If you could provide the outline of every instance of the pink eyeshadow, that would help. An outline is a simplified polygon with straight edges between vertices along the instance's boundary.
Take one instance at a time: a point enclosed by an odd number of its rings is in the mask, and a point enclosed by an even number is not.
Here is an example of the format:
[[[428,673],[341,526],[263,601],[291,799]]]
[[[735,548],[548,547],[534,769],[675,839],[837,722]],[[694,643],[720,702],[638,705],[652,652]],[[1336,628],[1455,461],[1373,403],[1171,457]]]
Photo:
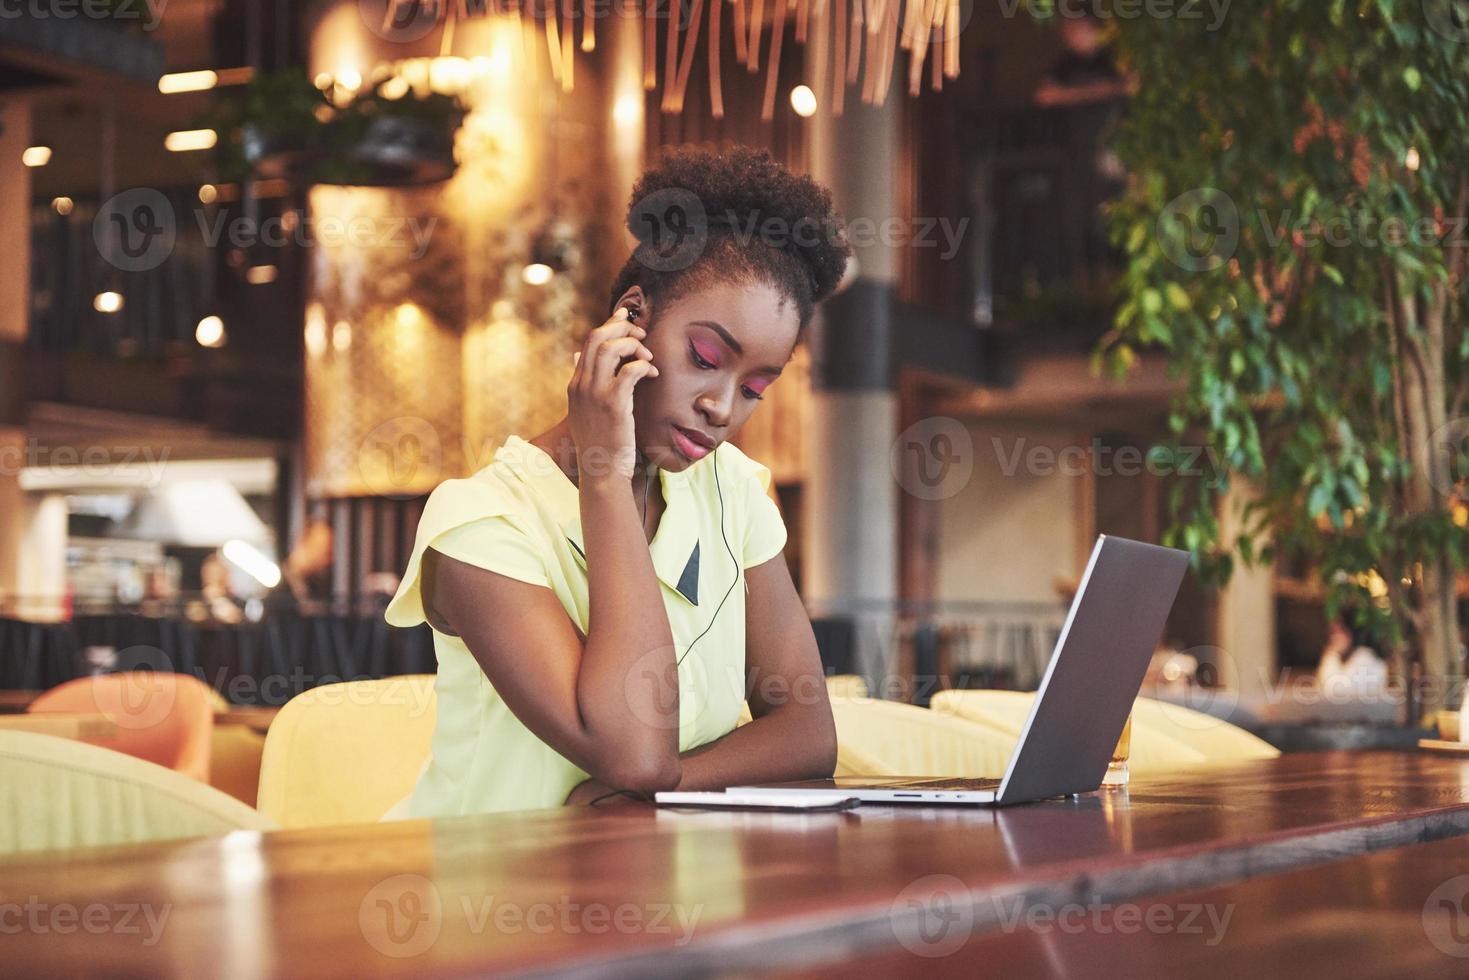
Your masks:
[[[695,348],[700,357],[706,361],[716,366],[720,364],[719,353],[715,348],[701,344],[694,340]]]

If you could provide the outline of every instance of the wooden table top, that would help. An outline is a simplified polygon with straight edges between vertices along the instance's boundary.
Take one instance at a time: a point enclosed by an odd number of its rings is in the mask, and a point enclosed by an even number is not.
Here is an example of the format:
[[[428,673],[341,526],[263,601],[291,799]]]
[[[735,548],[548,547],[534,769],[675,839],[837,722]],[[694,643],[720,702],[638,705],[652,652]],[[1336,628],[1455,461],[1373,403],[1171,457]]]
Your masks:
[[[136,930],[76,930],[62,942],[44,927],[6,936],[6,964],[19,971],[97,971],[157,975],[311,973],[433,976],[572,968],[637,976],[651,972],[718,972],[818,966],[837,955],[864,960],[907,948],[935,903],[969,918],[971,937],[1001,934],[1007,902],[1059,902],[1081,893],[1108,903],[1204,887],[1469,833],[1469,760],[1412,753],[1294,755],[1174,777],[1137,777],[1131,790],[1009,808],[870,807],[834,814],[668,811],[632,804],[260,834],[0,859],[0,907],[134,909]]]
[[[932,906],[924,931],[908,934],[909,941],[862,961],[862,977],[909,977],[921,971],[926,980],[1045,974],[1058,977],[1123,976],[1279,980],[1300,980],[1304,977],[1403,978],[1462,978],[1469,974],[1469,845],[1464,838],[1451,838],[1256,878],[1235,884],[1107,903],[1076,894],[1057,904],[1003,903],[1005,921],[998,932],[977,933],[969,918]],[[850,976],[851,965],[834,964],[793,972],[792,976],[839,978]]]

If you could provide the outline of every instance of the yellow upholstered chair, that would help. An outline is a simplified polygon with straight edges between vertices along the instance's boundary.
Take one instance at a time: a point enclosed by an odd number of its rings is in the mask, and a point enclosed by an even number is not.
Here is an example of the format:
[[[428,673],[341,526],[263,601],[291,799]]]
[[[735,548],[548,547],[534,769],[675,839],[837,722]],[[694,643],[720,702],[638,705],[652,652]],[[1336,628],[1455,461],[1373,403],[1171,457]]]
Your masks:
[[[429,753],[437,709],[433,675],[406,675],[318,686],[297,696],[283,707],[270,726],[261,763],[258,803],[260,811],[287,828],[376,821],[410,792]]]
[[[997,777],[1002,776],[1016,738],[963,719],[903,703],[876,699],[833,697],[832,706],[838,739],[837,774],[975,777]]]
[[[830,675],[825,678],[825,685],[829,697],[866,697],[868,693],[867,681],[861,675],[846,674],[844,675]],[[737,722],[737,727],[747,724],[753,719],[747,701],[742,706],[741,713]]]
[[[1161,732],[1201,752],[1211,761],[1242,761],[1277,758],[1282,752],[1269,743],[1242,728],[1209,714],[1171,703],[1149,698],[1138,698],[1134,707],[1134,738],[1140,730]]]
[[[20,731],[0,731],[0,830],[0,854],[219,835],[237,830],[275,830],[275,823],[244,804],[185,774],[123,753],[74,740]]]
[[[1135,704],[1129,762],[1129,769],[1135,773],[1160,772],[1252,758],[1274,757],[1275,750],[1243,730],[1198,712],[1192,712],[1208,722],[1193,720],[1184,709],[1140,697]],[[1007,734],[1016,740],[1028,716],[1034,693],[992,690],[947,690],[933,696],[931,707],[935,712],[956,716]],[[1188,737],[1192,731],[1199,737]]]
[[[833,697],[858,697],[865,698],[870,694],[866,680],[863,676],[854,674],[828,675],[826,682],[828,694]]]

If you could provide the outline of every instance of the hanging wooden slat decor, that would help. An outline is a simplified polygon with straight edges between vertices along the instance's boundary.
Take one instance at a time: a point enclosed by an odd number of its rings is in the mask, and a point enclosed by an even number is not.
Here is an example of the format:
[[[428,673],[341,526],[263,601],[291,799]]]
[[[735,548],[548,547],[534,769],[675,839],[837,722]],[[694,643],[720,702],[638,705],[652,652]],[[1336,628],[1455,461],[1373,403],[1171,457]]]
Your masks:
[[[920,94],[924,63],[929,62],[931,90],[959,75],[960,0],[690,0],[687,25],[680,22],[686,0],[643,0],[643,89],[651,91],[659,86],[656,27],[659,16],[667,19],[660,108],[664,113],[681,113],[703,19],[709,18],[706,48],[711,113],[716,119],[724,116],[720,57],[722,6],[730,4],[736,61],[752,75],[762,71],[762,37],[769,26],[761,118],[772,120],[787,14],[795,21],[794,40],[803,46],[812,35],[831,39],[831,111],[843,115],[846,88],[861,80],[861,98],[864,104],[885,104],[898,47],[908,52],[907,87],[910,97]],[[540,20],[552,81],[566,93],[574,90],[575,24],[581,24],[580,52],[596,50],[595,0],[555,0],[388,0],[382,29],[432,16],[444,25],[443,53],[450,53],[455,20],[504,14],[525,24],[528,42]],[[823,79],[816,91],[828,88]]]

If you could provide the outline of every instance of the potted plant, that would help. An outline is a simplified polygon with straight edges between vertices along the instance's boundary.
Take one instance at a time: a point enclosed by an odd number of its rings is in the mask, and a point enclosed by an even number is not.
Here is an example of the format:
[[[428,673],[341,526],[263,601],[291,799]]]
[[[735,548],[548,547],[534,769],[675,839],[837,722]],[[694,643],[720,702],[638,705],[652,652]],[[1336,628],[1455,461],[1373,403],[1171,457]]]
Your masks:
[[[324,131],[338,111],[306,75],[304,69],[292,68],[258,75],[238,93],[222,93],[207,123],[220,133],[215,157],[221,178],[229,180],[307,177],[326,153]]]
[[[330,161],[317,175],[319,182],[381,186],[417,186],[447,179],[455,173],[454,137],[465,116],[465,108],[457,97],[433,92],[420,96],[410,91],[395,99],[384,95],[386,79],[359,95],[329,125]]]

